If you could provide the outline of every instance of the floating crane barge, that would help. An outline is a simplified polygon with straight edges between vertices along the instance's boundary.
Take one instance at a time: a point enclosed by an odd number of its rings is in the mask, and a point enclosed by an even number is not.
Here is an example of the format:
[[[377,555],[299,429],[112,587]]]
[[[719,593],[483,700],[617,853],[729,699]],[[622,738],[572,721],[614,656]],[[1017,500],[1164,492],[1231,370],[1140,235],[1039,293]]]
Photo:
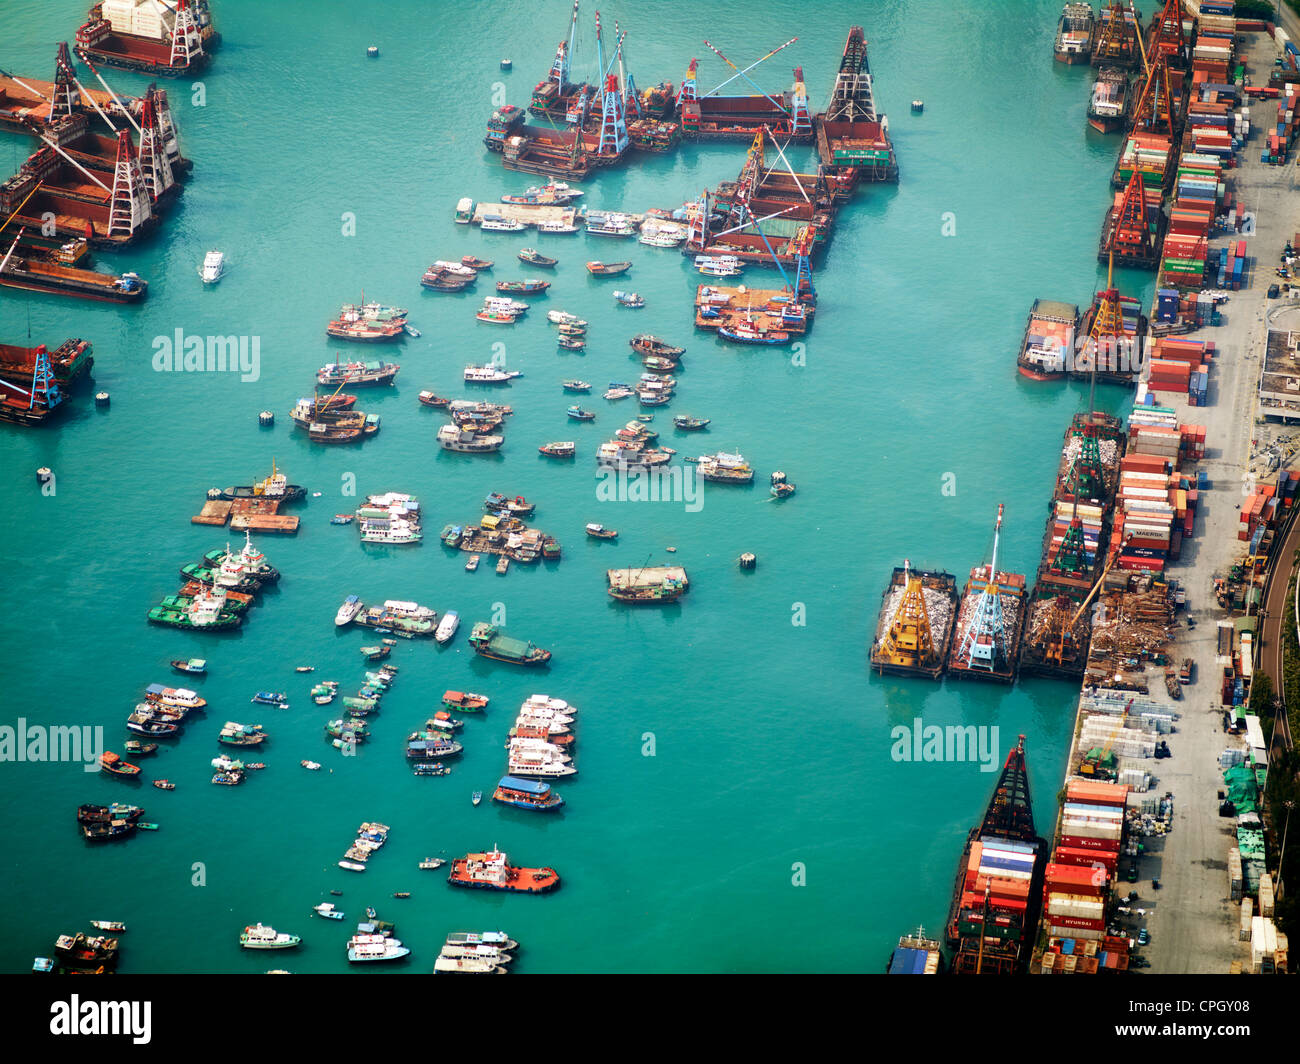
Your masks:
[[[998,542],[1004,507],[999,505],[990,564],[973,568],[961,599],[956,622],[956,635],[947,658],[946,666],[949,677],[979,679],[1008,684],[1015,680],[1025,617],[1026,581],[1024,575],[996,570]]]
[[[695,140],[747,140],[763,129],[783,138],[798,143],[811,143],[815,136],[802,69],[795,67],[793,88],[776,96],[767,94],[748,76],[748,72],[797,41],[797,37],[774,49],[747,67],[739,68],[707,40],[703,43],[736,73],[713,89],[701,94],[697,86],[698,59],[691,60],[679,94],[679,106],[683,137]],[[738,78],[743,78],[757,91],[751,95],[719,96],[719,90]]]
[[[819,158],[830,180],[845,192],[851,192],[859,182],[898,182],[898,165],[888,133],[888,119],[876,112],[872,81],[867,62],[867,48],[863,28],[855,25],[850,31],[826,111],[818,114],[814,121]]]
[[[871,667],[881,674],[920,676],[936,679],[942,674],[951,646],[958,602],[955,577],[945,571],[913,570],[907,561],[903,567],[895,567],[889,584],[884,591],[874,639],[870,652]]]

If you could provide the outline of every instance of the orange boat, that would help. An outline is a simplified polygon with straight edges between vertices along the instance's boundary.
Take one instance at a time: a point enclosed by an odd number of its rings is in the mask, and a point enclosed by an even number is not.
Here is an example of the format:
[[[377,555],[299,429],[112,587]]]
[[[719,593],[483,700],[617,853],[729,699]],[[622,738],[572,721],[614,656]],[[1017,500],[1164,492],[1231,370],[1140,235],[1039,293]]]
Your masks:
[[[442,699],[444,706],[467,712],[471,712],[483,709],[487,706],[490,700],[488,696],[471,692],[465,692],[446,690]]]
[[[139,767],[123,760],[115,752],[105,751],[100,758],[100,767],[105,771],[122,776],[137,776],[141,771]]]
[[[494,847],[493,851],[482,853],[471,853],[452,861],[448,882],[453,885],[475,888],[531,893],[544,893],[557,888],[561,879],[553,868],[530,868],[509,866],[507,855]]]

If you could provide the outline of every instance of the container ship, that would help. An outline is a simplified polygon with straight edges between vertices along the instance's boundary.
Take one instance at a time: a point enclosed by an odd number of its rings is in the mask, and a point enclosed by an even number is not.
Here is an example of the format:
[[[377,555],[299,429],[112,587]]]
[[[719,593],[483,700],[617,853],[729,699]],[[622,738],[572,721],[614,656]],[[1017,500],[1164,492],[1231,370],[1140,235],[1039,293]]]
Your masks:
[[[91,8],[85,22],[77,29],[75,52],[86,64],[99,63],[152,75],[181,76],[196,73],[208,64],[208,48],[220,41],[213,28],[206,0],[178,0],[174,9],[156,4],[151,0],[104,0]]]
[[[1093,87],[1087,115],[1088,124],[1099,132],[1108,133],[1123,130],[1127,121],[1130,102],[1129,79],[1124,70],[1108,67],[1101,69]]]
[[[1067,64],[1087,63],[1091,55],[1091,40],[1094,23],[1094,14],[1089,3],[1067,3],[1064,7],[1059,21],[1054,47],[1054,59]]]
[[[819,159],[829,176],[846,191],[851,192],[859,182],[898,182],[898,164],[889,138],[887,117],[877,113],[874,101],[872,80],[867,61],[867,46],[862,26],[852,26],[850,31],[826,111],[818,114],[814,121]]]
[[[951,647],[958,602],[955,577],[945,571],[912,570],[908,560],[904,566],[894,568],[890,582],[882,595],[882,603],[870,655],[871,666],[881,674],[918,675],[936,679],[941,675]]]
[[[897,947],[892,953],[886,970],[888,974],[940,974],[946,969],[940,942],[926,937],[923,928],[919,928],[914,934],[901,936]]]
[[[1080,312],[1077,305],[1052,300],[1036,299],[1028,318],[1017,363],[1018,372],[1031,379],[1042,381],[1063,378],[1068,366],[1072,364]]]
[[[1024,751],[1024,735],[1008,756],[981,823],[970,831],[957,872],[946,932],[947,944],[954,949],[953,972],[959,974],[1021,974],[1027,967],[1037,934],[1048,845],[1035,831]]]
[[[980,679],[1009,684],[1015,680],[1025,616],[1026,582],[1024,575],[995,570],[1003,509],[1000,503],[995,526],[991,561],[987,566],[978,566],[972,569],[958,609],[955,634],[947,660],[947,672],[950,677]]]

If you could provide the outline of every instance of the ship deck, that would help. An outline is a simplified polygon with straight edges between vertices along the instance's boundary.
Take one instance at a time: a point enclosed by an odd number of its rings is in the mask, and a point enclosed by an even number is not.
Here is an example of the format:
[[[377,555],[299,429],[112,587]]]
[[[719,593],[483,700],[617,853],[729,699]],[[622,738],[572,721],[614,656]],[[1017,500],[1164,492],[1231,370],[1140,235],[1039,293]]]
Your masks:
[[[807,306],[804,321],[790,325],[783,321],[780,312],[767,309],[772,300],[792,298],[786,289],[764,289],[716,284],[703,284],[697,287],[695,324],[698,329],[713,329],[733,325],[739,321],[749,320],[761,329],[778,330],[795,335],[804,335],[811,326],[815,308]],[[706,288],[709,292],[727,296],[727,302],[703,302]],[[703,317],[700,310],[708,305],[719,312],[717,317]],[[732,254],[721,250],[718,254]]]
[[[889,583],[883,593],[874,639],[869,654],[871,668],[882,675],[921,676],[937,680],[942,674],[951,649],[959,601],[954,576],[946,572],[912,569],[911,573],[921,579],[923,588],[941,592],[949,606],[940,638],[935,639],[935,662],[931,665],[905,665],[886,662],[877,655],[877,649],[885,635],[888,624],[893,615],[889,608],[891,594],[905,586],[906,577],[904,567],[895,567]]]
[[[508,220],[517,221],[526,226],[531,227],[543,222],[554,222],[569,225],[576,225],[577,208],[571,205],[537,205],[481,202],[476,205],[471,221],[473,225],[481,225],[485,217],[494,216]]]

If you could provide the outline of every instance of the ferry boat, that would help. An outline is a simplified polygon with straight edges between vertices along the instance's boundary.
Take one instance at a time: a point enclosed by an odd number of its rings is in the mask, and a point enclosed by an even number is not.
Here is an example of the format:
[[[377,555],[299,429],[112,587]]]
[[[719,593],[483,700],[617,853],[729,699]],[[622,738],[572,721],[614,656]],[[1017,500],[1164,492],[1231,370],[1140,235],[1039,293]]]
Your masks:
[[[435,633],[435,640],[440,644],[447,644],[454,636],[459,626],[459,617],[457,611],[447,611],[440,622]]]
[[[573,441],[562,441],[560,442],[550,442],[539,447],[539,452],[550,457],[559,457],[563,458],[574,457],[577,449]]]
[[[523,778],[537,778],[541,779],[560,778],[576,775],[577,770],[572,763],[572,759],[557,746],[534,737],[511,737],[507,745],[507,770],[510,775]]]
[[[480,434],[468,429],[464,429],[454,425],[445,425],[439,428],[436,438],[442,449],[463,453],[489,453],[499,451],[504,441],[504,436],[488,434]]]
[[[542,221],[538,222],[536,227],[539,233],[562,234],[569,234],[579,232],[579,227],[563,221],[555,220],[557,221]]]
[[[565,804],[564,798],[553,792],[549,784],[527,779],[506,775],[501,778],[493,795],[493,800],[519,808],[540,811],[557,810]]]
[[[557,259],[543,255],[534,248],[524,248],[518,254],[519,260],[529,264],[541,267],[554,267],[557,263]]]
[[[474,975],[497,974],[507,974],[506,968],[489,959],[475,958],[456,958],[440,955],[435,959],[434,974],[470,974]]]
[[[635,293],[631,292],[615,291],[613,294],[614,299],[622,305],[632,308],[641,308],[646,305],[644,298]]]
[[[458,946],[472,946],[483,945],[492,946],[502,950],[513,951],[519,950],[518,943],[502,931],[483,931],[481,932],[452,932],[447,935],[445,940],[447,945]]]
[[[259,924],[246,927],[240,935],[240,947],[247,949],[280,949],[297,947],[301,941],[300,936],[277,932],[271,927]]]
[[[1086,3],[1073,2],[1065,4],[1059,20],[1054,47],[1054,59],[1068,64],[1087,63],[1091,57],[1091,40],[1094,24],[1094,15],[1090,4]]]
[[[522,372],[502,370],[490,365],[476,365],[472,364],[466,366],[464,372],[464,381],[472,383],[503,383],[523,376]]]
[[[378,936],[357,935],[348,941],[347,955],[349,962],[370,962],[394,960],[408,956],[411,950],[402,946],[399,940]]]
[[[481,232],[519,232],[524,230],[525,226],[519,221],[512,219],[506,219],[499,216],[485,215],[480,225]]]
[[[498,626],[478,621],[473,627],[469,642],[474,651],[481,656],[509,663],[531,666],[542,665],[550,660],[552,652],[535,646],[530,642],[510,637]]]
[[[550,323],[555,324],[565,324],[580,327],[585,329],[588,325],[586,321],[573,314],[563,311],[557,310],[547,311],[547,318]]]
[[[508,856],[494,847],[492,851],[468,854],[452,861],[448,882],[458,886],[528,893],[546,893],[558,887],[560,880],[558,873],[550,867],[538,868],[516,867],[509,865]]]
[[[621,214],[613,213],[602,215],[598,212],[588,212],[586,232],[592,235],[602,235],[621,238],[636,236],[637,226],[626,216]]]
[[[696,459],[701,474],[706,481],[726,483],[748,483],[753,481],[753,470],[741,455],[724,452],[719,452],[713,455],[703,455]]]
[[[176,671],[184,673],[195,674],[202,674],[206,672],[206,659],[193,658],[185,660],[175,659],[170,662],[171,667]]]
[[[188,689],[167,687],[159,684],[148,684],[145,689],[146,700],[153,702],[157,702],[163,705],[177,707],[185,709],[201,709],[207,706],[207,702],[193,691]]]
[[[213,250],[206,253],[204,260],[198,271],[202,281],[205,285],[218,283],[225,274],[224,255],[220,250]]]
[[[335,622],[336,626],[343,627],[351,623],[364,606],[357,595],[348,595],[336,613]]]
[[[601,276],[618,275],[624,273],[631,268],[633,264],[629,261],[606,263],[598,261],[587,261],[586,267],[590,274]]]

